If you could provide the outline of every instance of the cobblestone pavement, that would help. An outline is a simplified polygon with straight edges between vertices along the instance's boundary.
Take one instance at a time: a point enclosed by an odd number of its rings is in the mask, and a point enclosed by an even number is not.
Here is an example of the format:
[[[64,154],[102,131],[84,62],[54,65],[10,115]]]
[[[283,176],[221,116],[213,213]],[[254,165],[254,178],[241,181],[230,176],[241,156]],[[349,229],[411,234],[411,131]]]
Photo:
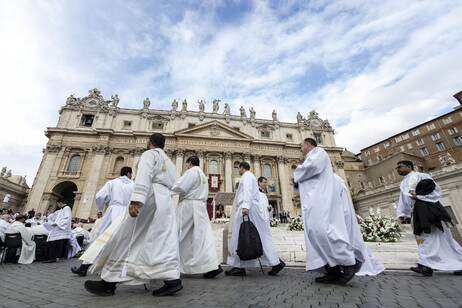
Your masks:
[[[86,279],[100,279],[95,275],[80,278],[70,272],[70,267],[81,263],[76,259],[59,261],[54,264],[35,263],[28,265],[9,264],[0,265],[1,281],[0,292],[1,296],[0,307],[41,307],[45,308],[60,307],[238,307],[340,307],[462,307],[462,277],[449,273],[437,272],[431,277],[424,277],[409,271],[387,271],[375,277],[355,277],[347,287],[329,285],[315,284],[313,279],[320,274],[305,271],[303,268],[286,268],[277,277],[264,275],[257,269],[248,270],[246,277],[228,277],[223,274],[212,280],[206,280],[199,276],[182,277],[184,289],[172,296],[158,298],[151,295],[152,290],[161,286],[162,282],[156,285],[148,285],[149,292],[142,286],[118,286],[115,296],[105,297],[96,296],[85,291],[83,285]]]

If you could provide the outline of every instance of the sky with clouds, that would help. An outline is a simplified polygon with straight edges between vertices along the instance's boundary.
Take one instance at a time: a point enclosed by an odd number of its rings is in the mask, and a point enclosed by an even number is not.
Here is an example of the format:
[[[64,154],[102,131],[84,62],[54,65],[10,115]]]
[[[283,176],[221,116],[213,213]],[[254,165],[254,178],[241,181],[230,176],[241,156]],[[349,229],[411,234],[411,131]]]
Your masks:
[[[459,103],[451,96],[462,90],[462,1],[435,0],[299,1],[178,1],[110,1],[106,0],[52,1],[0,0],[0,72],[1,110],[0,167],[7,166],[14,174],[27,175],[27,183],[31,185],[39,166],[47,139],[44,134],[46,127],[56,126],[58,111],[70,94],[80,97],[88,96],[88,89],[98,88],[106,100],[118,92],[122,108],[142,108],[143,100],[149,96],[153,109],[169,109],[173,99],[188,99],[190,109],[198,110],[197,101],[204,98],[209,112],[213,98],[230,104],[232,114],[238,114],[239,106],[254,107],[258,118],[271,118],[271,111],[276,108],[280,121],[295,122],[298,110],[305,116],[313,109],[323,118],[327,118],[335,129],[337,145],[354,152],[394,134],[449,111]]]

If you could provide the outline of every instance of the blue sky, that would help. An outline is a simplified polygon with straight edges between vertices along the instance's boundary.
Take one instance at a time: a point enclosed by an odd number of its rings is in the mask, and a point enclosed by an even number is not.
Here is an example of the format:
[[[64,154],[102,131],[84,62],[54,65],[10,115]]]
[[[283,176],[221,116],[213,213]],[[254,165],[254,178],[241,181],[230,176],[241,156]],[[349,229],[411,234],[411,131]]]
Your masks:
[[[305,116],[313,109],[329,120],[336,130],[336,144],[355,152],[378,141],[450,110],[458,104],[452,95],[462,90],[462,19],[462,2],[440,0],[338,1],[46,1],[0,0],[0,69],[1,110],[0,167],[7,166],[14,174],[26,175],[30,186],[39,166],[47,139],[43,133],[46,128],[56,125],[60,108],[71,93],[80,98],[86,96],[89,89],[98,88],[107,100],[116,92],[120,98],[120,108],[141,108],[144,99],[149,96],[152,108],[160,109],[169,108],[173,99],[188,99],[190,109],[198,110],[197,101],[204,98],[208,111],[214,98],[230,104],[232,113],[237,114],[240,106],[254,107],[259,118],[271,118],[271,111],[275,108],[281,121],[295,122],[298,110]]]

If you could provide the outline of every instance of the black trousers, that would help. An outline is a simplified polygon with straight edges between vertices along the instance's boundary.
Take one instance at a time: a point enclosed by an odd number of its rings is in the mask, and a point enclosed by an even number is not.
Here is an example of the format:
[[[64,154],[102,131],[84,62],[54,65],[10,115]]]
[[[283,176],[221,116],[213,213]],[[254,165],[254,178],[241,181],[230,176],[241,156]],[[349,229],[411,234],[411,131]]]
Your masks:
[[[69,246],[68,244],[69,240],[67,239],[59,239],[61,240],[57,240],[48,242],[47,256],[47,260],[48,259],[67,258],[67,251]]]

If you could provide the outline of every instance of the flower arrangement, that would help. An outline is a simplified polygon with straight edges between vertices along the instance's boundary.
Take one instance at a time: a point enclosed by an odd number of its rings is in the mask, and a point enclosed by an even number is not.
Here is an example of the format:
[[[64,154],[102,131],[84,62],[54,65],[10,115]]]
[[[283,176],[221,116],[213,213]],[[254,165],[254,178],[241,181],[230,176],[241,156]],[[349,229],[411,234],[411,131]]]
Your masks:
[[[303,223],[303,219],[300,215],[299,217],[298,212],[295,217],[290,219],[289,223],[288,228],[290,231],[302,231],[304,230]]]
[[[363,218],[357,215],[358,222],[364,241],[375,242],[395,242],[399,241],[402,235],[400,234],[401,228],[400,222],[393,215],[388,215],[382,216],[379,208],[375,214],[372,208],[369,209],[369,217]]]
[[[270,227],[277,227],[278,225],[278,219],[276,218],[274,218],[270,220]]]

